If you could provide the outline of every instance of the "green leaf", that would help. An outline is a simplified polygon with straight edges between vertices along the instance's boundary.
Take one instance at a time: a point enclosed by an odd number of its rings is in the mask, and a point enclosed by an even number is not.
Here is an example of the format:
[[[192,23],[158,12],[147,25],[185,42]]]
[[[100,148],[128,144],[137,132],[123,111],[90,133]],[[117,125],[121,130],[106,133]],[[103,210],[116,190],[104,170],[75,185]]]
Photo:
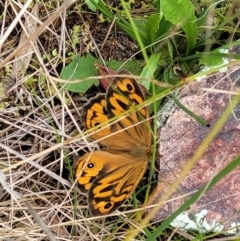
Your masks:
[[[154,41],[156,37],[156,34],[159,28],[159,24],[162,17],[162,15],[160,14],[153,14],[149,16],[147,20],[145,28],[146,32],[146,36],[148,40],[148,44],[152,44]]]
[[[133,19],[135,25],[139,32],[140,31],[144,31],[146,28],[146,20],[140,19]]]
[[[164,15],[161,19],[161,21],[160,21],[158,30],[156,34],[156,36],[162,38],[167,36],[171,29],[173,24],[165,19]]]
[[[214,53],[220,53],[224,51],[225,50],[218,50],[220,49],[216,50],[212,51],[213,52],[211,53],[204,53],[204,54],[199,60],[199,64],[201,64],[205,65],[209,67],[215,67],[223,65],[225,62],[224,57],[223,59],[220,55],[218,56],[214,54],[211,54]]]
[[[109,68],[114,69],[112,70],[123,69],[121,68],[126,69],[132,73],[132,74],[136,75],[140,75],[141,72],[143,67],[145,66],[145,62],[142,60],[127,61],[123,66],[123,62],[120,62],[115,60],[111,60],[106,62]]]
[[[141,77],[148,78],[146,79],[150,79],[154,76],[153,75],[157,69],[159,65],[159,60],[161,56],[161,53],[155,53],[153,54],[152,54],[149,60],[148,65],[145,66],[141,74]],[[145,86],[145,87],[148,91],[150,88],[151,82],[147,80],[143,80],[139,82]]]
[[[181,26],[185,33],[186,33],[187,39],[187,54],[189,54],[193,49],[195,47],[197,34],[196,23],[196,19],[194,9],[194,7],[190,0],[179,0],[173,1],[165,0],[161,0],[160,3],[161,6],[161,10],[166,19],[167,20],[174,24],[174,25]]]
[[[101,63],[100,62],[100,60],[93,57],[89,54],[85,57],[83,57],[75,56],[70,64],[64,68],[63,69],[61,73],[61,78],[67,80],[66,83],[62,84],[63,88],[70,91],[79,93],[79,92],[83,93],[94,84],[99,84],[99,82],[97,78],[98,72],[95,66],[93,65],[97,62]],[[135,75],[139,75],[145,63],[142,59],[137,61],[127,61],[125,65],[124,63],[124,68],[128,70]],[[122,68],[123,62],[120,62],[115,60],[111,60],[106,62],[107,66],[112,69],[115,70]],[[80,81],[85,79],[90,77],[92,76],[96,76],[96,78],[83,81]],[[71,80],[75,80],[73,81],[80,80],[76,83],[71,83]]]
[[[96,12],[96,8],[97,9],[93,3],[91,2],[94,1],[94,3],[98,4],[98,0],[84,0],[88,7],[91,11]]]
[[[65,90],[69,90],[73,92],[86,92],[87,89],[94,84],[98,84],[98,80],[97,79],[93,79],[84,81],[80,81],[77,83],[71,83],[71,80],[75,80],[87,78],[91,76],[97,76],[97,70],[94,65],[95,62],[97,62],[97,59],[96,59],[89,54],[85,57],[83,57],[79,58],[79,56],[75,56],[70,64],[63,69],[61,73],[61,78],[67,80],[68,83],[63,85]]]

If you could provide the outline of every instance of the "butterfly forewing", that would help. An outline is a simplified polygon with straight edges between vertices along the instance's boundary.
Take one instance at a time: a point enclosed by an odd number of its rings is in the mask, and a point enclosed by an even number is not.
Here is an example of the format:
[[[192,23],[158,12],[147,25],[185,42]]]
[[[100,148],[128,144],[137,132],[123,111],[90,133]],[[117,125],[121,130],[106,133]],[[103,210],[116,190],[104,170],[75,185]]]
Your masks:
[[[130,113],[125,117],[120,119],[118,123],[119,129],[126,129],[124,138],[126,139],[128,134],[129,137],[133,136],[143,144],[149,147],[151,144],[151,137],[149,115],[148,107],[136,107],[143,103],[145,99],[143,92],[136,80],[132,78],[126,77],[116,77],[111,84],[108,89],[106,97],[107,101],[106,104],[106,108],[110,118],[116,116],[121,116],[126,112]],[[122,70],[118,74],[130,75],[129,71]]]
[[[97,140],[107,136],[111,134],[110,127],[109,125],[106,125],[108,121],[108,115],[106,109],[106,103],[105,94],[99,94],[92,98],[91,98],[89,102],[88,102],[83,106],[82,121],[87,129],[90,129],[95,127],[95,129],[91,135],[91,139]],[[102,128],[101,130],[97,130],[101,128]],[[105,123],[104,128],[103,126]]]

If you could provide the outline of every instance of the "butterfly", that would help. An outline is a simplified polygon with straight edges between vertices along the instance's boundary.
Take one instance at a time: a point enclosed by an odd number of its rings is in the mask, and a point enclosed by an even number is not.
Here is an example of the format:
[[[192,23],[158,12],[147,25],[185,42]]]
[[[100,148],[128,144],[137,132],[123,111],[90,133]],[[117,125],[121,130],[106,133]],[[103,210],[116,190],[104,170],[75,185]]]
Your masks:
[[[140,84],[133,78],[125,77],[131,75],[127,70],[120,70],[116,75],[124,75],[120,77],[115,77],[109,86],[105,94],[99,94],[89,100],[82,108],[82,121],[87,129],[93,128],[96,130],[91,133],[91,138],[98,141],[99,144],[105,147],[104,150],[87,153],[83,156],[78,158],[74,165],[75,176],[79,185],[80,190],[87,194],[89,210],[92,216],[96,216],[109,214],[113,212],[123,204],[132,194],[138,185],[146,170],[151,157],[151,152],[152,136],[150,126],[149,111],[147,106],[137,108],[137,106],[144,102],[145,96]],[[109,119],[116,119],[114,123],[109,123]],[[102,124],[108,123],[106,126]]]

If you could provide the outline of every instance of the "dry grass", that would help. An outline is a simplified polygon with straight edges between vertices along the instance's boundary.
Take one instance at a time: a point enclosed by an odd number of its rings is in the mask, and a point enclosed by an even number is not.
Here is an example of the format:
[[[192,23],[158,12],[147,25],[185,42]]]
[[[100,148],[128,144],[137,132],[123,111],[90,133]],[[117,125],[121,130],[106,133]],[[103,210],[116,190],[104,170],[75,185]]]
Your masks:
[[[117,216],[104,219],[85,218],[87,210],[86,198],[76,190],[70,179],[72,160],[84,147],[89,146],[85,139],[71,138],[81,132],[80,116],[82,97],[78,95],[71,95],[63,90],[59,84],[53,80],[51,76],[59,77],[59,69],[68,62],[67,52],[72,51],[79,51],[73,43],[69,26],[73,26],[76,20],[75,16],[80,14],[80,4],[72,0],[73,5],[68,4],[69,0],[59,7],[55,1],[48,2],[42,1],[37,5],[28,0],[23,7],[20,1],[0,2],[0,8],[3,13],[3,20],[1,24],[1,38],[0,43],[1,53],[1,62],[2,94],[1,98],[2,102],[0,113],[0,156],[2,192],[0,207],[0,240],[118,240],[122,240],[126,234],[126,230],[139,228],[137,222],[122,213]],[[96,49],[90,35],[80,36],[81,48],[82,53]],[[140,230],[139,240],[145,240],[144,232]],[[56,55],[51,54],[54,49]],[[21,11],[26,6],[27,10]]]
[[[65,91],[60,82],[60,73],[63,67],[69,63],[74,55],[82,56],[89,52],[98,57],[100,53],[105,60],[113,59],[124,60],[133,56],[138,51],[138,46],[123,32],[113,24],[105,22],[97,22],[101,18],[97,14],[88,12],[79,1],[71,0],[61,2],[40,0],[37,4],[31,0],[25,1],[0,1],[0,11],[2,15],[0,25],[0,151],[0,201],[0,240],[10,241],[23,240],[124,240],[127,235],[133,231],[139,231],[134,240],[146,240],[148,230],[141,227],[139,217],[134,216],[134,206],[125,211],[126,204],[116,213],[103,218],[95,218],[89,217],[86,197],[75,186],[75,181],[72,177],[72,168],[73,160],[78,156],[83,154],[85,150],[95,147],[86,140],[87,136],[82,136],[81,115],[81,105],[86,101],[86,97]],[[158,240],[171,240],[177,229],[161,236]],[[194,238],[190,235],[181,234],[181,240],[190,240]],[[74,31],[74,26],[80,27],[80,31]]]

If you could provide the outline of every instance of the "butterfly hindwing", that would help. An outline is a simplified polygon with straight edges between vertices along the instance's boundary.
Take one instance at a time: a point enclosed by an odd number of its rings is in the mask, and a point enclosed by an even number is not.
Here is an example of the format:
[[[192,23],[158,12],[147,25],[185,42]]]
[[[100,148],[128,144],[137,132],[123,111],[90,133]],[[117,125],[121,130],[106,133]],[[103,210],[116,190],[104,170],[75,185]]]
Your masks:
[[[126,154],[114,154],[104,151],[95,151],[95,152],[87,154],[77,160],[75,175],[77,179],[81,191],[88,193],[88,199],[91,216],[105,215],[114,211],[129,198],[141,179],[147,167],[147,162],[140,161],[134,161]]]
[[[86,154],[82,157],[78,158],[75,163],[74,168],[75,172],[75,176],[79,185],[80,190],[85,193],[87,193],[91,187],[92,184],[95,179],[104,174],[104,170],[106,175],[107,171],[107,168],[101,160],[102,156],[102,152],[100,151],[94,151],[96,152]]]
[[[116,210],[120,206],[131,196],[133,192],[136,188],[145,172],[147,166],[147,162],[137,162],[133,161],[131,157],[127,155],[119,154],[112,154],[104,151],[104,159],[107,166],[109,163],[113,164],[107,167],[108,173],[106,174],[102,173],[99,177],[94,180],[89,191],[88,200],[90,209],[90,213],[94,216],[101,215],[105,215],[110,213]],[[138,173],[138,175],[134,174]]]

